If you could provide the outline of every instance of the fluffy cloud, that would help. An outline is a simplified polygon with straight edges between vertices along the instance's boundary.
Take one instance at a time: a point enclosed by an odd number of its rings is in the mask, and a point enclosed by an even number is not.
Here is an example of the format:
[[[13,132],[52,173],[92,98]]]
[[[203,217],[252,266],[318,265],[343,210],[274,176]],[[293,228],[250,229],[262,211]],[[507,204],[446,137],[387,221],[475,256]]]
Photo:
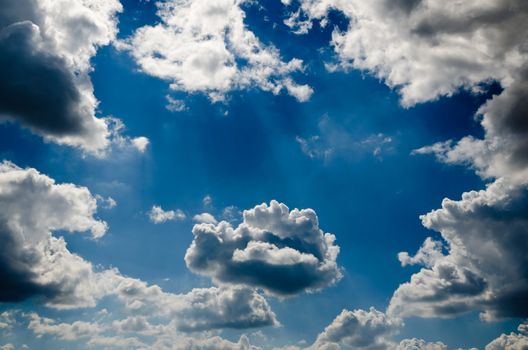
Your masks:
[[[526,203],[528,171],[527,144],[528,76],[525,64],[528,58],[525,34],[528,21],[528,5],[522,0],[463,1],[418,0],[414,1],[386,1],[300,0],[298,12],[293,13],[288,23],[299,33],[305,32],[311,27],[305,21],[324,20],[331,9],[341,11],[350,21],[346,31],[334,30],[331,44],[336,51],[339,68],[367,70],[400,92],[402,104],[407,107],[453,94],[462,89],[481,92],[491,80],[499,82],[504,90],[480,107],[477,113],[485,132],[484,138],[466,137],[457,142],[451,140],[416,150],[414,154],[433,153],[444,163],[469,165],[483,178],[496,180],[485,190],[466,192],[460,201],[444,200],[442,208],[421,217],[425,226],[441,233],[444,243],[428,239],[413,258],[406,253],[399,254],[402,264],[419,264],[425,267],[396,290],[389,307],[389,313],[401,316],[415,315],[429,317],[450,316],[478,308],[486,319],[507,316],[527,317],[528,308],[523,296],[527,294],[528,278],[526,259],[528,220]]]
[[[404,339],[396,346],[395,350],[446,350],[447,346],[441,342],[427,342],[422,339],[412,338],[410,339]]]
[[[319,334],[315,342],[309,349],[337,350],[344,346],[356,349],[387,349],[392,345],[387,341],[386,337],[395,333],[402,325],[401,320],[390,318],[384,313],[372,308],[368,311],[362,310],[357,310],[351,311],[347,310],[343,310],[321,334]]]
[[[500,81],[503,86],[509,85],[517,70],[526,61],[527,52],[523,30],[528,22],[528,8],[523,0],[493,0],[483,3],[479,1],[453,1],[424,0],[398,1],[376,0],[367,2],[359,0],[300,0],[300,11],[306,16],[299,16],[299,12],[294,12],[288,22],[299,33],[305,33],[311,27],[305,21],[325,19],[329,11],[334,9],[342,12],[350,21],[348,28],[343,33],[337,29],[333,30],[331,43],[337,55],[341,68],[365,70],[384,80],[388,86],[399,89],[404,105],[409,106],[434,99],[440,96],[449,96],[461,88],[481,91],[481,83],[494,79]]]
[[[151,26],[141,27],[127,40],[117,46],[130,51],[142,71],[150,75],[169,81],[172,89],[190,92],[204,92],[213,100],[221,100],[229,91],[256,87],[277,94],[284,89],[300,101],[308,100],[313,91],[309,86],[296,84],[289,75],[302,69],[302,61],[295,59],[288,62],[282,61],[278,50],[271,46],[265,46],[244,24],[245,13],[240,6],[250,1],[240,0],[173,0],[158,3],[158,15],[161,19],[161,23]]]
[[[485,131],[485,139],[478,139],[468,135],[455,143],[451,140],[424,147],[414,151],[415,154],[433,153],[440,161],[450,164],[459,164],[468,165],[475,169],[482,178],[493,178],[506,177],[513,182],[526,184],[528,180],[528,121],[528,68],[524,68],[518,72],[513,81],[499,96],[495,96],[481,107],[478,112],[481,117],[481,123]]]
[[[269,293],[283,296],[292,295],[305,291],[316,291],[333,284],[341,278],[341,273],[336,261],[340,248],[334,244],[335,236],[320,230],[316,213],[312,209],[294,210],[290,211],[287,206],[272,200],[269,206],[265,203],[243,212],[243,223],[234,228],[227,222],[223,221],[218,224],[198,224],[193,227],[194,239],[185,256],[185,260],[191,271],[212,277],[217,283],[240,284],[262,288]]]
[[[93,297],[86,292],[86,285],[93,275],[91,264],[67,250],[64,239],[53,237],[50,231],[61,230],[72,232],[81,232],[90,231],[93,238],[99,238],[105,234],[107,228],[106,223],[93,218],[97,208],[96,200],[87,189],[69,184],[55,184],[54,180],[31,169],[22,169],[9,162],[2,162],[0,166],[0,238],[1,242],[0,259],[2,285],[0,292],[0,301],[16,301],[32,296],[44,297],[47,302],[58,307],[64,307],[93,304]]]
[[[159,206],[154,205],[148,213],[149,220],[155,224],[159,224],[163,223],[167,221],[178,220],[184,220],[187,216],[179,209],[175,210],[171,210],[165,211]]]
[[[518,327],[518,333],[503,334],[491,342],[486,346],[485,350],[523,350],[528,349],[528,326],[525,322]]]
[[[394,294],[388,312],[402,316],[416,315],[428,317],[456,315],[476,308],[483,311],[483,317],[490,319],[498,317],[528,317],[528,305],[525,297],[528,293],[528,258],[526,254],[528,250],[528,191],[525,187],[511,184],[503,178],[489,185],[485,190],[464,193],[459,201],[445,199],[442,204],[442,208],[431,212],[421,217],[424,226],[440,232],[447,245],[428,239],[413,258],[406,253],[400,253],[400,259],[403,265],[410,264],[417,264],[425,266],[418,273],[414,274],[409,282],[402,284]]]
[[[3,9],[0,15],[0,69],[2,77],[0,84],[0,119],[19,122],[44,138],[60,144],[73,145],[93,154],[101,154],[110,143],[112,133],[106,120],[95,118],[97,104],[89,74],[91,70],[90,60],[95,54],[98,48],[114,40],[117,32],[117,23],[116,14],[122,10],[119,0],[85,0],[81,1],[65,0],[1,0],[0,5]]]
[[[56,184],[53,179],[39,173],[34,169],[23,169],[4,161],[0,167],[0,277],[3,281],[0,290],[0,302],[15,302],[31,297],[42,299],[47,306],[62,309],[94,306],[102,297],[112,297],[120,301],[124,311],[151,317],[162,317],[179,320],[173,324],[176,329],[183,331],[205,330],[219,328],[247,328],[278,324],[275,316],[264,298],[253,289],[243,288],[219,288],[195,289],[185,294],[165,293],[158,285],[149,285],[140,280],[124,276],[115,269],[97,271],[89,262],[68,250],[64,239],[53,236],[52,232],[58,230],[73,232],[91,232],[93,239],[101,238],[107,230],[106,223],[94,218],[97,208],[96,199],[86,188],[68,184]],[[79,323],[69,328],[45,322],[50,332],[70,333],[77,330],[85,333],[86,325]],[[74,335],[60,335],[67,340]]]

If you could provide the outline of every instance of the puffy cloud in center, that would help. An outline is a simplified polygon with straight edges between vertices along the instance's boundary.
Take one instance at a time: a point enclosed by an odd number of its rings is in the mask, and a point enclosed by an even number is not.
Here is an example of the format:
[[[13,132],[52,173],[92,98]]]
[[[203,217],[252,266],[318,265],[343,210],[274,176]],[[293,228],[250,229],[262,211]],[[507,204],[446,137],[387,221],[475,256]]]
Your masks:
[[[191,271],[212,277],[218,283],[239,284],[262,288],[269,293],[281,296],[293,295],[305,291],[309,292],[316,291],[333,284],[341,278],[342,274],[336,262],[340,247],[334,244],[335,236],[320,229],[316,213],[311,209],[291,210],[285,205],[274,200],[268,205],[264,203],[243,212],[243,223],[234,228],[227,222],[223,221],[217,224],[196,224],[193,229],[194,239],[185,256],[185,260]]]

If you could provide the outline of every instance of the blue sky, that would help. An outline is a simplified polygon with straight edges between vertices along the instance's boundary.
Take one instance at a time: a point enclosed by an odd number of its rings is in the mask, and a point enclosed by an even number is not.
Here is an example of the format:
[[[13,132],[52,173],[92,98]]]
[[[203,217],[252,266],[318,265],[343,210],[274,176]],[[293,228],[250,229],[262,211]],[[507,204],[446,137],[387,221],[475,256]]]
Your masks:
[[[526,90],[524,68],[513,58],[526,56],[525,39],[514,37],[496,57],[491,32],[507,35],[510,25],[526,17],[526,9],[517,0],[502,18],[500,1],[490,1],[490,15],[501,19],[487,22],[471,17],[472,30],[458,31],[456,14],[438,9],[437,1],[418,1],[403,15],[381,1],[372,6],[336,1],[220,1],[216,5],[244,15],[242,28],[254,34],[262,52],[279,55],[266,69],[277,69],[269,77],[251,55],[244,58],[230,41],[237,24],[227,24],[219,35],[234,59],[225,69],[238,68],[229,86],[218,88],[216,80],[194,89],[193,73],[167,58],[187,39],[195,46],[212,39],[173,34],[158,42],[157,37],[137,36],[145,26],[159,26],[169,33],[187,22],[170,25],[159,17],[186,18],[209,4],[203,1],[166,1],[175,8],[167,10],[154,1],[121,0],[122,12],[116,0],[114,15],[89,18],[101,17],[119,30],[93,46],[96,50],[87,57],[88,69],[74,60],[82,55],[58,45],[41,60],[57,55],[68,71],[75,71],[74,86],[90,96],[80,79],[91,80],[96,106],[80,119],[98,122],[109,116],[119,119],[124,127],[106,136],[109,142],[101,147],[87,141],[92,131],[81,134],[76,142],[43,127],[7,102],[18,91],[8,85],[0,91],[0,156],[5,162],[0,185],[0,204],[6,213],[0,218],[7,240],[34,230],[65,239],[68,251],[91,263],[95,276],[116,267],[114,281],[141,281],[149,286],[158,285],[174,303],[195,288],[239,288],[266,303],[268,318],[259,325],[223,313],[216,324],[201,320],[191,305],[168,316],[151,311],[141,315],[114,285],[99,297],[94,286],[81,286],[96,301],[90,305],[59,306],[66,292],[56,296],[37,292],[13,301],[0,294],[0,314],[6,326],[0,327],[3,349],[167,348],[157,341],[170,335],[146,332],[148,327],[175,324],[173,348],[206,349],[207,339],[220,348],[246,349],[245,336],[253,346],[269,349],[290,346],[323,349],[407,349],[404,339],[420,338],[433,349],[511,349],[496,340],[502,334],[513,342],[528,342],[519,325],[528,315],[522,300],[527,291],[526,246],[528,231],[526,212],[523,134],[527,109],[507,109],[510,94],[522,100]],[[320,224],[314,234],[334,233],[339,251],[336,262],[331,256],[319,261],[312,286],[283,297],[271,287],[289,265],[256,257],[254,263],[276,266],[271,278],[252,271],[193,266],[190,250],[212,256],[227,246],[201,247],[199,237],[225,219],[235,228],[242,222],[258,232],[269,218],[252,225],[241,213],[263,203],[271,210],[271,199],[296,209],[312,208]],[[40,190],[11,191],[14,173],[25,179],[50,179],[90,190],[89,200],[98,206],[82,212],[89,225],[58,215],[59,224],[39,223],[37,212],[53,211],[54,199],[42,199],[42,208],[25,214],[26,202],[40,203]],[[417,39],[400,28],[392,33],[377,32],[402,50],[396,60],[362,21],[373,21],[385,28],[408,21],[411,28],[440,14],[455,17],[432,25],[432,33]],[[40,28],[43,43],[51,37],[45,26],[54,25],[55,9],[44,0],[38,10],[49,22],[4,12],[0,24],[8,29],[24,18]],[[504,273],[520,283],[506,284],[508,291],[520,296],[511,307],[500,296],[505,293],[490,266],[498,255],[504,257]],[[421,250],[409,266],[397,257],[401,251],[414,255],[428,236],[439,242],[441,249]],[[25,102],[38,110],[37,117],[56,125],[64,122],[29,96]],[[366,58],[386,55],[379,64],[335,44],[338,36],[352,45],[360,41]],[[456,209],[445,208],[424,227],[419,217],[441,207],[444,197],[454,200]],[[148,326],[113,331],[120,320],[147,319]],[[316,257],[284,240],[281,253]],[[23,258],[1,251],[0,268],[11,272],[11,260]],[[274,67],[295,59],[302,59],[302,68],[284,72]],[[320,276],[323,263],[336,263],[332,283]],[[103,236],[70,233],[65,231],[96,231],[96,221],[108,224]],[[474,67],[463,61],[471,50],[484,51],[490,62],[475,56]],[[473,4],[447,3],[445,7],[468,13],[477,11]],[[159,205],[169,217],[156,223],[148,214]],[[289,81],[314,91],[300,96],[288,88]],[[494,185],[507,183],[509,192],[493,200]],[[97,330],[83,332],[66,327],[77,321]],[[430,277],[447,264],[453,268],[451,276]],[[65,274],[65,260],[43,265]],[[189,332],[183,325],[205,322],[205,328]],[[194,216],[206,212],[217,218],[212,224]],[[470,191],[480,191],[474,204],[461,195]],[[436,57],[435,47],[443,46],[450,59]],[[302,23],[313,23],[307,33],[294,33]],[[33,276],[30,282],[39,287],[52,283]],[[373,327],[368,318],[377,316],[384,327]],[[270,242],[254,233],[251,239],[266,245]],[[138,137],[149,139],[146,147],[137,146]],[[423,50],[417,59],[405,49]],[[280,90],[273,94],[266,84],[277,84]],[[212,43],[204,57],[215,57]],[[510,166],[513,152],[522,160]],[[411,279],[423,278],[423,285],[414,285]],[[82,2],[67,0],[77,7],[84,10]],[[182,218],[170,217],[171,211],[183,213]],[[160,66],[144,65],[150,57]],[[510,118],[519,128],[507,129]],[[254,68],[245,82],[245,68]],[[459,292],[470,285],[480,290]],[[43,91],[59,89],[50,83]],[[96,327],[107,327],[111,336]],[[32,79],[28,74],[13,79]],[[205,18],[202,26],[215,22]],[[167,107],[171,98],[177,107]],[[488,253],[491,244],[498,253]],[[0,44],[9,49],[6,38]]]

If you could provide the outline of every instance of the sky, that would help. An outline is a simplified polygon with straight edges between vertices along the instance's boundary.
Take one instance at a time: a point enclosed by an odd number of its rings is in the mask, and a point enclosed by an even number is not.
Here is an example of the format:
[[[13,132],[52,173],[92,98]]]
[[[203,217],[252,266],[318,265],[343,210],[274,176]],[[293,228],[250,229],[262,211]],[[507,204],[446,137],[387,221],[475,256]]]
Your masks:
[[[313,350],[363,349],[368,350],[528,350],[528,4],[522,0],[371,0],[0,0],[0,349]]]

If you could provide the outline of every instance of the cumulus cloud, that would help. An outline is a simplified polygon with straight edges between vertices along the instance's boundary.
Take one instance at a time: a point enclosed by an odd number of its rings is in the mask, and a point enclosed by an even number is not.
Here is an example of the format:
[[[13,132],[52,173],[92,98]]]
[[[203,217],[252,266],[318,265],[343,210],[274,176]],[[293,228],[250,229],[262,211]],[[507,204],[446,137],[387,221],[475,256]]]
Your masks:
[[[350,347],[356,349],[388,349],[391,345],[386,337],[391,336],[403,325],[401,320],[389,317],[384,313],[372,308],[368,311],[362,310],[357,310],[351,311],[347,310],[343,310],[322,333],[319,334],[315,342],[309,349],[321,349],[328,350],[339,349],[343,346]]]
[[[42,317],[34,312],[26,316],[29,320],[28,328],[36,335],[37,339],[47,336],[66,341],[75,341],[84,340],[88,346],[103,346],[107,348],[186,350],[191,349],[202,350],[206,349],[217,350],[256,350],[260,348],[251,345],[247,337],[243,334],[237,342],[233,342],[216,335],[212,335],[205,332],[194,332],[190,334],[180,332],[174,322],[166,323],[151,323],[147,318],[134,316],[123,319],[113,320],[107,319],[90,322],[78,321],[71,323],[58,322],[53,319]]]
[[[418,264],[424,267],[395,292],[389,307],[389,313],[401,316],[417,315],[426,317],[451,316],[475,309],[481,310],[485,319],[510,316],[527,317],[527,305],[522,296],[527,294],[526,247],[527,238],[526,193],[528,174],[526,122],[528,94],[528,77],[526,63],[528,56],[525,33],[528,21],[528,5],[521,0],[465,1],[384,1],[300,0],[298,11],[293,11],[289,24],[299,33],[305,32],[303,21],[325,20],[330,10],[339,10],[350,20],[347,30],[333,30],[331,43],[336,53],[339,68],[366,70],[400,92],[402,105],[408,107],[454,94],[463,88],[479,94],[492,80],[501,84],[503,91],[482,105],[477,112],[485,133],[483,138],[468,136],[458,141],[449,140],[415,150],[414,154],[434,153],[441,162],[471,166],[482,178],[495,180],[486,190],[466,192],[460,201],[444,200],[442,208],[423,216],[422,221],[425,227],[441,232],[443,243],[428,239],[415,256],[400,252],[399,258],[402,264]]]
[[[161,20],[159,24],[141,27],[126,41],[120,43],[118,47],[129,51],[144,73],[169,81],[172,89],[189,92],[204,92],[214,101],[223,100],[227,92],[254,87],[277,94],[283,89],[300,101],[308,100],[313,91],[309,86],[297,84],[291,77],[292,73],[303,70],[302,60],[296,59],[286,62],[282,60],[277,49],[263,44],[244,24],[245,14],[241,6],[251,2],[243,0],[220,0],[210,1],[173,0],[157,3],[159,16]]]
[[[528,305],[525,297],[528,293],[528,258],[526,254],[528,250],[528,191],[524,186],[513,185],[504,179],[499,179],[483,190],[464,193],[459,201],[445,199],[442,204],[442,208],[431,212],[421,217],[424,227],[440,232],[446,246],[429,238],[413,258],[406,253],[399,253],[402,264],[418,264],[424,267],[412,276],[410,281],[401,285],[394,294],[389,307],[389,313],[405,316],[415,315],[427,317],[442,316],[452,316],[475,309],[481,309],[483,318],[490,319],[501,317],[528,317]]]
[[[99,47],[106,45],[115,39],[117,31],[117,13],[123,10],[119,0],[91,0],[81,1],[63,0],[59,1],[51,0],[1,0],[0,5],[3,9],[0,15],[0,67],[2,78],[0,85],[0,120],[16,121],[48,140],[58,143],[79,147],[90,153],[101,155],[111,142],[112,132],[105,118],[96,118],[95,114],[98,102],[95,97],[89,74],[92,69],[90,61]]]
[[[521,28],[526,28],[528,8],[523,0],[489,1],[484,4],[479,1],[441,1],[431,0],[395,1],[377,0],[373,1],[347,0],[299,0],[301,15],[295,10],[290,21],[293,27],[297,22],[302,29],[302,20],[325,20],[330,10],[339,10],[351,21],[345,31],[334,29],[331,42],[342,68],[365,70],[384,80],[388,86],[399,89],[404,105],[411,106],[417,103],[433,100],[440,96],[448,96],[463,88],[481,92],[481,83],[494,79],[500,81],[503,86],[509,85],[520,65],[526,61],[527,48]],[[308,30],[296,31],[304,34]]]
[[[185,220],[186,216],[181,209],[173,210],[169,210],[165,211],[159,206],[153,205],[148,214],[149,220],[155,224],[159,224],[164,223],[168,221],[179,220]]]
[[[485,350],[524,350],[528,348],[528,326],[525,322],[518,327],[518,333],[513,332],[509,334],[503,334],[491,342],[486,346]]]
[[[53,236],[53,231],[90,232],[93,239],[100,239],[108,229],[106,223],[94,218],[97,208],[97,200],[86,188],[68,184],[56,184],[54,180],[33,169],[23,169],[4,161],[0,166],[0,275],[2,282],[0,289],[0,302],[17,302],[31,297],[44,301],[47,306],[60,309],[70,308],[93,307],[103,297],[115,297],[127,312],[150,317],[163,317],[174,320],[174,328],[181,331],[207,330],[218,328],[248,328],[279,324],[263,296],[252,289],[242,287],[194,289],[186,294],[165,293],[158,285],[150,285],[140,280],[124,276],[116,269],[95,269],[90,262],[69,251],[64,239]],[[76,324],[69,328],[46,321],[48,332],[60,333],[62,338],[68,339],[76,335],[71,332],[94,332],[98,330],[82,323]]]
[[[95,239],[102,237],[107,229],[106,223],[94,218],[97,209],[96,200],[86,188],[68,184],[55,184],[54,180],[39,173],[34,169],[22,169],[9,162],[2,162],[0,166],[0,238],[2,242],[0,252],[1,280],[0,301],[17,301],[32,296],[44,297],[48,303],[61,307],[83,305],[93,303],[93,297],[85,292],[85,282],[93,274],[91,265],[78,256],[68,251],[64,239],[52,236],[50,231],[61,230],[72,232],[90,232]]]
[[[234,229],[228,222],[223,221],[217,224],[198,224],[193,227],[194,239],[185,256],[186,263],[191,271],[212,277],[216,282],[222,283],[247,285],[262,288],[269,293],[283,296],[292,295],[305,291],[316,291],[333,284],[341,278],[341,271],[335,262],[340,248],[334,244],[335,236],[321,231],[316,213],[311,209],[291,210],[285,205],[274,200],[268,205],[264,203],[243,212],[243,222]]]

